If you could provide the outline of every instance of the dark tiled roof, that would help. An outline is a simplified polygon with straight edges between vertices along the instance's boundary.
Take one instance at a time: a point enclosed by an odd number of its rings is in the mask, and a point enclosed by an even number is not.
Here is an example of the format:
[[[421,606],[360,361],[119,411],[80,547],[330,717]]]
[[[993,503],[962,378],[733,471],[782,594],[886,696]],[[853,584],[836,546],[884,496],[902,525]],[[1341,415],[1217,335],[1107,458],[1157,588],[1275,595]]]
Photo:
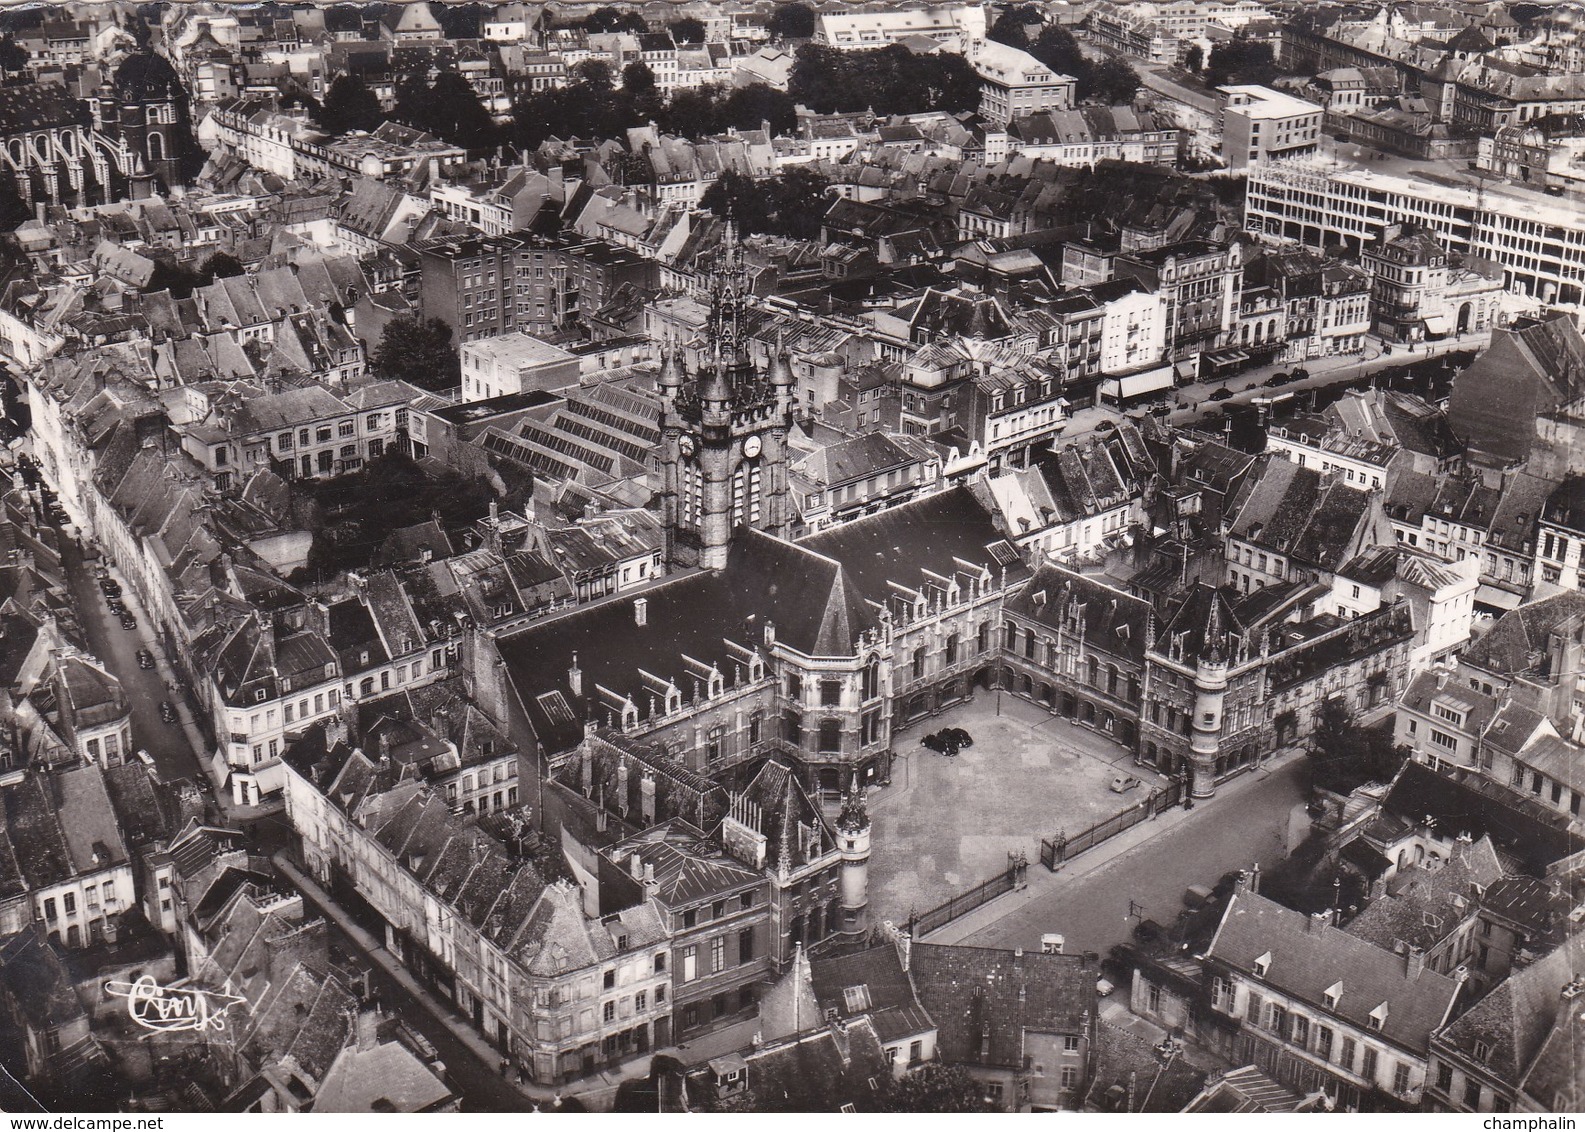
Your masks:
[[[920,1003],[938,1025],[938,1055],[945,1061],[968,1065],[1022,1067],[1025,1032],[1082,1035],[1095,1008],[1098,970],[1081,957],[916,942],[911,949],[910,969]]]
[[[1459,981],[1426,968],[1410,974],[1405,957],[1353,937],[1331,926],[1252,893],[1240,892],[1233,895],[1206,956],[1210,959],[1319,1009],[1325,1009],[1363,1030],[1373,1029],[1371,1015],[1385,1002],[1388,1012],[1380,1031],[1384,1037],[1411,1051],[1425,1051],[1432,1032],[1446,1022],[1460,985]],[[1326,991],[1340,982],[1342,990],[1335,1007],[1324,1007]],[[1257,958],[1271,956],[1264,976],[1253,975]]]
[[[1584,847],[1579,836],[1570,833],[1568,817],[1479,775],[1456,772],[1447,775],[1413,760],[1404,766],[1381,804],[1383,811],[1418,825],[1428,815],[1437,818],[1438,832],[1446,837],[1468,832],[1473,838],[1488,834],[1499,849],[1520,859],[1528,870],[1539,875],[1550,864]]]
[[[1043,565],[1022,589],[1005,603],[1006,610],[1056,631],[1082,632],[1087,646],[1143,663],[1147,628],[1151,610],[1150,604],[1096,580],[1055,565]]]

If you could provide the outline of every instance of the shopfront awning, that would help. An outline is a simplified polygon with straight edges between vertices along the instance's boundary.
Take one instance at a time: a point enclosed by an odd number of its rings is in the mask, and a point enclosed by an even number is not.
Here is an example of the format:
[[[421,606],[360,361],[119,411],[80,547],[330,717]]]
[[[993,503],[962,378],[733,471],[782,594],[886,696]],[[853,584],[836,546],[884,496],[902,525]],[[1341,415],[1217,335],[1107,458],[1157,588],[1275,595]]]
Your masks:
[[[1249,360],[1250,356],[1247,352],[1239,350],[1228,350],[1207,354],[1206,358],[1215,366],[1220,367],[1232,366]]]
[[[1505,611],[1515,609],[1523,602],[1520,595],[1486,584],[1479,584],[1474,599],[1476,604]]]
[[[1428,334],[1439,335],[1445,335],[1451,332],[1451,323],[1446,315],[1431,315],[1425,317],[1423,321]]]

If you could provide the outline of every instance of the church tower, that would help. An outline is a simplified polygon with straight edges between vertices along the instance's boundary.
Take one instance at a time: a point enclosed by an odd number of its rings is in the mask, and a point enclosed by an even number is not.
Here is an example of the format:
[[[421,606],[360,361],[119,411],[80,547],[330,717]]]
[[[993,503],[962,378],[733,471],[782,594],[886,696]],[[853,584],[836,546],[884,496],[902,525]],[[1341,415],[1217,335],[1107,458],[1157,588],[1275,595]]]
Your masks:
[[[659,374],[662,490],[669,565],[721,569],[726,563],[733,530],[745,525],[785,537],[791,521],[787,477],[787,438],[793,422],[794,379],[788,358],[780,349],[764,369],[752,360],[748,336],[749,292],[734,220],[728,217],[720,255],[710,280],[710,313],[693,372],[689,373],[681,345],[668,342]]]

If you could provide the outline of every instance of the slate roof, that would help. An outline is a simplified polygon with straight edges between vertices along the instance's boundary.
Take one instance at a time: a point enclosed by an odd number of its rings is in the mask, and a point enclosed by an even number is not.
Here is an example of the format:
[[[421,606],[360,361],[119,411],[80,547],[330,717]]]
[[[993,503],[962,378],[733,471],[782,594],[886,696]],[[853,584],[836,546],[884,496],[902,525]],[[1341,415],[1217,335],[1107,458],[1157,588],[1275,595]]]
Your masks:
[[[1082,632],[1087,646],[1143,664],[1148,623],[1151,615],[1150,603],[1115,589],[1098,580],[1055,565],[1042,565],[1030,581],[1003,604],[1007,611],[1046,627],[1053,631]]]
[[[1446,1023],[1461,985],[1459,981],[1426,968],[1409,974],[1405,958],[1250,892],[1235,892],[1207,953],[1208,959],[1342,1019],[1363,1030],[1373,1030],[1370,1014],[1385,1002],[1389,1011],[1380,1031],[1385,1038],[1410,1051],[1421,1052],[1427,1048],[1431,1033]],[[1341,982],[1342,992],[1335,1007],[1325,1007],[1325,991]],[[1263,976],[1254,976],[1255,960],[1269,953],[1270,963]]]
[[[810,972],[813,991],[822,1014],[850,1018],[869,1016],[882,1043],[908,1038],[935,1029],[934,1022],[918,1002],[911,982],[895,946],[887,944],[846,955],[810,960]]]
[[[1356,549],[1357,535],[1369,512],[1370,496],[1336,479],[1325,480],[1321,472],[1281,459],[1269,459],[1241,487],[1230,509],[1229,536],[1267,547],[1302,562],[1335,571]]]
[[[718,573],[697,573],[671,578],[658,585],[544,619],[499,640],[498,648],[541,742],[551,751],[565,750],[578,742],[586,710],[602,723],[611,706],[599,689],[630,698],[645,716],[657,691],[643,673],[674,681],[687,698],[693,695],[694,676],[682,656],[718,667],[729,683],[747,665],[748,650],[763,648],[767,621],[774,624],[777,641],[812,655],[851,655],[857,635],[876,623],[837,563],[814,552],[753,530],[739,530],[725,568]],[[574,709],[572,718],[558,718],[542,709],[538,697],[559,690]],[[568,675],[575,658],[582,675],[583,696],[574,693]],[[646,601],[646,625],[637,626],[634,601]]]
[[[1544,320],[1521,320],[1512,326],[1495,330],[1490,346],[1455,379],[1449,403],[1449,422],[1453,432],[1469,445],[1502,460],[1523,460],[1536,442],[1535,420],[1585,397],[1585,341],[1567,315],[1558,314]]]
[[[1396,950],[1401,943],[1427,951],[1443,941],[1471,914],[1479,890],[1502,879],[1504,869],[1488,836],[1472,843],[1458,846],[1442,866],[1433,869],[1422,866],[1401,870],[1390,884],[1388,894],[1370,904],[1343,929],[1350,935],[1387,950]]]
[[[1517,969],[1437,1036],[1435,1046],[1452,1050],[1486,1068],[1500,1080],[1515,1084],[1534,1062],[1559,1016],[1578,1012],[1585,997],[1565,1002],[1561,992],[1585,970],[1585,936],[1576,935],[1528,966]]]
[[[1570,833],[1568,816],[1476,774],[1459,771],[1444,774],[1412,759],[1400,771],[1382,802],[1382,811],[1418,825],[1427,815],[1437,818],[1439,834],[1447,837],[1466,832],[1473,837],[1489,835],[1499,850],[1520,860],[1528,871],[1540,875],[1548,865],[1584,847],[1579,836]]]
[[[748,1086],[754,1097],[754,1112],[810,1113],[839,1111],[846,1104],[862,1110],[872,1109],[875,1092],[868,1083],[891,1072],[875,1030],[867,1019],[859,1019],[842,1028],[835,1025],[754,1050],[745,1050],[739,1055],[747,1069]],[[714,1091],[704,1074],[690,1075],[689,1090],[699,1099]],[[701,1107],[697,1099],[692,1107]]]
[[[1461,657],[1463,663],[1503,676],[1537,672],[1547,654],[1548,639],[1553,630],[1585,614],[1585,593],[1565,591],[1549,597],[1526,603],[1502,615],[1490,629],[1467,647]]]
[[[313,1112],[368,1113],[416,1113],[434,1110],[454,1097],[439,1077],[402,1044],[396,1041],[385,1041],[364,1050],[355,1044],[343,1048],[327,1070],[314,1097]]]
[[[84,1007],[74,992],[71,977],[50,943],[43,923],[31,923],[19,932],[0,940],[0,987],[30,1028],[40,1031],[65,1028],[85,1015]]]
[[[50,83],[35,83],[25,85],[0,88],[0,136],[9,136],[29,131],[73,125],[87,120],[86,106],[73,96],[62,86]]]
[[[1025,1032],[1083,1035],[1096,1008],[1096,982],[1100,973],[1084,957],[916,942],[911,947],[910,969],[919,1002],[938,1025],[937,1055],[944,1061],[966,1065],[1022,1067]],[[983,1041],[989,1035],[989,1054],[982,1055]]]
[[[673,909],[712,900],[721,894],[735,892],[760,880],[761,876],[727,856],[698,830],[682,820],[673,820],[653,827],[616,847],[612,852],[612,859],[626,866],[629,856],[636,856],[642,864],[653,869],[654,897]]]

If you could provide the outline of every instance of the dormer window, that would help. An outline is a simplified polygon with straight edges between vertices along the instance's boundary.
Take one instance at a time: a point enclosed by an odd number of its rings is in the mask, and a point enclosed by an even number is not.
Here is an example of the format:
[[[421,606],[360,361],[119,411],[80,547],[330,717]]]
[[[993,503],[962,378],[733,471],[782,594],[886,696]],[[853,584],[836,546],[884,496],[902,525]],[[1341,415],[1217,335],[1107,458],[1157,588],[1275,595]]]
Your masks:
[[[1342,982],[1338,981],[1326,989],[1323,993],[1323,1001],[1327,1009],[1336,1009],[1341,997],[1343,986]]]
[[[1384,1001],[1369,1013],[1369,1025],[1372,1030],[1381,1031],[1388,1016],[1388,1004]]]
[[[1255,959],[1253,963],[1253,972],[1256,977],[1264,978],[1268,972],[1272,959],[1272,954],[1268,951]]]

